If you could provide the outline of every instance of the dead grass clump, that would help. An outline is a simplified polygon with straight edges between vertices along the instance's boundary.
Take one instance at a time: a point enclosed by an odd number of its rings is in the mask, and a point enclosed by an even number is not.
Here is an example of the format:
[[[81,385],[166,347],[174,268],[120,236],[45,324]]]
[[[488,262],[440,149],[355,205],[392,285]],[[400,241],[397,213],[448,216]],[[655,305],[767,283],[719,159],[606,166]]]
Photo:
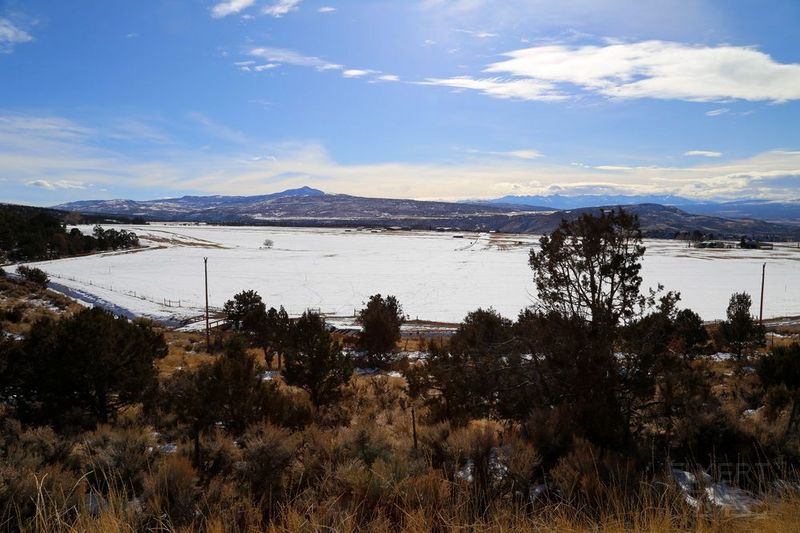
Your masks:
[[[68,462],[72,470],[79,472],[85,472],[91,489],[100,494],[107,495],[111,488],[110,481],[124,480],[125,489],[140,495],[144,487],[144,474],[151,469],[155,458],[156,443],[152,433],[145,428],[113,428],[109,426],[102,426],[94,431],[81,436],[72,448]]]
[[[287,469],[293,460],[300,441],[299,435],[293,435],[285,430],[269,424],[260,424],[248,429],[240,441],[240,445],[242,449],[241,460],[234,465],[237,479],[245,484],[252,500],[266,508],[270,509],[284,497],[288,483]]]
[[[608,509],[613,501],[627,498],[638,494],[639,486],[639,473],[633,460],[598,448],[582,438],[576,438],[571,452],[564,456],[550,472],[549,477],[553,486],[565,500],[587,506],[594,510]]]
[[[178,528],[188,524],[195,518],[198,475],[188,459],[180,455],[167,455],[158,465],[156,470],[147,474],[144,481],[144,498],[145,504],[152,520],[161,524],[165,523],[171,528]]]

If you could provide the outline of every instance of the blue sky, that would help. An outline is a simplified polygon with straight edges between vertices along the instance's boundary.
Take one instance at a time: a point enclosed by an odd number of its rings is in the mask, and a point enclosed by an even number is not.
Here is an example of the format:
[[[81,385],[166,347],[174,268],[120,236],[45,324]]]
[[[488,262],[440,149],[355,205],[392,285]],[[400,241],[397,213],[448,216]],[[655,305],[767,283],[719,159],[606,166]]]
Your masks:
[[[261,194],[303,185],[349,194],[430,199],[492,198],[508,194],[665,193],[702,198],[800,199],[800,2],[621,0],[402,0],[202,0],[0,1],[0,201],[47,205],[89,198],[157,198],[190,194]]]

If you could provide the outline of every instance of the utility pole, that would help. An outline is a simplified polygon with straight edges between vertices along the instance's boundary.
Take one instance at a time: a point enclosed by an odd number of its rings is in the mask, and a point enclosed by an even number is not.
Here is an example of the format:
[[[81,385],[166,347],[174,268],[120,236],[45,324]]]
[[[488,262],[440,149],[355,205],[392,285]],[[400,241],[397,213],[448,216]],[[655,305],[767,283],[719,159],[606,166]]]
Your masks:
[[[763,263],[762,268],[761,292],[759,322],[760,325],[763,325],[763,315],[764,295],[765,271],[766,263]]]
[[[205,308],[206,330],[206,344],[207,352],[211,353],[210,352],[210,337],[209,316],[208,293],[208,279],[207,264],[208,258],[204,256],[205,289]]]

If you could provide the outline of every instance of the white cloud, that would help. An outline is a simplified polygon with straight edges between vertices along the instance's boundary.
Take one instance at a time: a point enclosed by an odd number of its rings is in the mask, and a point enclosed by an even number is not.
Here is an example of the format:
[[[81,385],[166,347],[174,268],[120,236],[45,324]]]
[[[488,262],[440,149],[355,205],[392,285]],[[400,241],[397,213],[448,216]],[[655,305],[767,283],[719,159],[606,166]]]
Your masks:
[[[460,33],[464,33],[481,39],[493,38],[498,36],[499,34],[486,31],[479,31],[463,29],[456,29],[455,31]]]
[[[682,155],[687,156],[694,156],[714,158],[720,158],[723,154],[717,151],[695,150],[689,150]]]
[[[252,6],[255,2],[255,0],[226,0],[215,4],[211,10],[212,17],[217,18],[221,18],[238,13]]]
[[[269,62],[299,66],[316,68],[318,70],[339,70],[344,69],[342,65],[329,62],[317,57],[304,55],[292,50],[286,49],[265,47],[251,49],[248,53],[251,56],[263,59]]]
[[[375,71],[360,69],[347,69],[342,72],[343,77],[350,78],[355,78],[362,77],[369,74]]]
[[[470,153],[489,155],[497,156],[505,158],[513,158],[527,160],[532,160],[542,158],[543,154],[537,150],[527,149],[504,151],[491,151],[470,149],[466,151]]]
[[[396,82],[400,80],[399,76],[391,74],[386,74],[384,75],[378,76],[377,80],[391,82]]]
[[[459,76],[450,78],[431,78],[417,83],[424,85],[433,85],[451,87],[457,89],[464,89],[475,90],[492,97],[508,99],[537,100],[551,101],[567,99],[565,95],[558,93],[553,84],[531,79],[486,78],[478,79],[467,76]]]
[[[720,116],[722,115],[730,112],[730,108],[726,108],[722,107],[724,108],[719,108],[707,111],[704,115],[712,117]]]
[[[292,11],[297,10],[302,0],[279,0],[271,5],[267,6],[262,9],[262,13],[277,18],[282,17]]]
[[[535,150],[515,150],[513,151],[506,152],[507,155],[518,158],[530,160],[537,159],[544,156],[541,153]]]
[[[5,18],[0,18],[0,53],[9,53],[13,51],[15,45],[32,41],[34,39],[30,34],[14,25],[11,21]]]
[[[29,186],[47,189],[49,190],[62,189],[86,189],[89,185],[85,183],[78,181],[63,180],[51,181],[40,179],[39,180],[35,180],[25,183]]]
[[[319,14],[320,13],[331,13],[336,11],[336,8],[329,6],[323,6],[318,9]]]
[[[576,90],[621,99],[640,98],[672,99],[694,101],[718,101],[739,100],[783,102],[800,98],[800,64],[781,64],[761,51],[747,47],[724,46],[712,47],[661,41],[645,41],[636,43],[619,43],[602,46],[583,46],[577,47],[561,45],[539,46],[512,51],[504,54],[508,59],[489,65],[484,71],[524,80],[556,84],[561,95],[574,94]],[[538,99],[541,94],[536,85],[532,85],[532,92],[523,91],[518,97],[526,99]]]

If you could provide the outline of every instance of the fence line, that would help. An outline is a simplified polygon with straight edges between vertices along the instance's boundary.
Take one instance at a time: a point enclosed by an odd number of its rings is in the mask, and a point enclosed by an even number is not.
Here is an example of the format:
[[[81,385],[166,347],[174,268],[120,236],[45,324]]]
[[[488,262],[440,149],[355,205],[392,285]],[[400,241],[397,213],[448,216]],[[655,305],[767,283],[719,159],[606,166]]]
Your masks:
[[[116,293],[146,301],[163,307],[172,308],[203,309],[204,305],[184,305],[187,301],[180,299],[174,299],[161,297],[157,298],[146,295],[133,290],[126,290],[114,289],[113,284],[106,285],[89,280],[80,279],[73,276],[64,276],[53,274],[48,274],[52,278],[66,280],[85,285],[96,287]],[[210,311],[218,311],[221,309],[210,307]]]

